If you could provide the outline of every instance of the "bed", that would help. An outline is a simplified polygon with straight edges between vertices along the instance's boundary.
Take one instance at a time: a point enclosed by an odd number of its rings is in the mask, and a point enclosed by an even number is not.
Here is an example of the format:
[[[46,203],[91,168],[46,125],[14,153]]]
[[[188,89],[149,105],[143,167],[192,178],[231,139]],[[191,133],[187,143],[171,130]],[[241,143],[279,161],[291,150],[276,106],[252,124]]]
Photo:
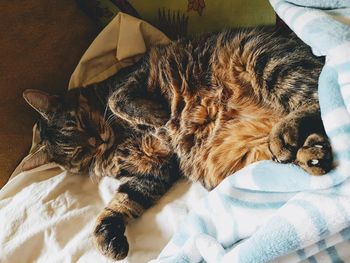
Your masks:
[[[10,180],[0,191],[0,258],[0,262],[111,262],[106,258],[102,257],[94,247],[91,238],[95,217],[108,201],[119,183],[115,180],[108,177],[96,183],[87,177],[69,174],[61,170],[53,164],[48,164],[27,172],[21,172],[21,165],[15,170]],[[138,220],[130,224],[127,230],[127,234],[131,249],[129,255],[123,262],[145,262],[158,257],[158,262],[184,262],[184,254],[189,260],[191,252],[187,254],[186,246],[178,241],[174,246],[174,240],[184,228],[184,220],[188,220],[189,211],[204,218],[211,218],[204,214],[210,210],[203,211],[199,204],[206,200],[218,200],[216,194],[227,191],[227,184],[250,192],[255,191],[263,193],[270,190],[276,192],[285,190],[285,182],[291,183],[295,191],[306,190],[321,190],[336,184],[339,185],[348,178],[349,162],[344,163],[342,172],[337,176],[310,180],[306,175],[296,171],[295,167],[285,166],[278,164],[264,163],[244,169],[216,190],[209,194],[198,184],[190,184],[184,180],[175,185],[159,203],[148,211]],[[130,65],[153,44],[166,43],[170,40],[157,29],[142,21],[121,13],[101,32],[86,52],[72,75],[69,86],[71,88],[82,86],[107,78],[123,67]],[[314,262],[342,262],[337,259],[349,259],[348,251],[350,234],[347,216],[340,216],[332,211],[326,219],[334,223],[336,238],[344,233],[344,240],[339,241],[332,236],[330,240],[325,236],[310,235],[313,239],[300,244],[306,248],[291,248],[284,244],[289,250],[277,246],[278,251],[273,251],[266,257],[261,257],[257,260],[247,257],[240,262],[266,262],[293,251],[282,260],[286,262],[306,261],[313,257]],[[205,233],[204,242],[195,257],[200,261],[204,259],[209,262],[218,262],[225,258],[230,262],[235,262],[238,257],[235,251],[244,246],[245,242],[238,242],[223,249]],[[272,183],[269,189],[260,186],[254,172],[258,170],[262,176],[269,176],[267,172],[278,171],[279,179],[269,177]],[[283,1],[271,1],[282,17],[287,16],[287,21],[292,18],[287,14]],[[348,190],[349,184],[345,184],[339,191],[341,203],[349,199]],[[248,236],[256,237],[255,232],[260,226],[263,232],[269,222],[267,216],[264,227],[256,223]],[[299,173],[302,179],[297,184],[295,178],[288,175]],[[318,221],[320,217],[305,218],[311,227],[314,220]],[[184,231],[187,236],[182,240],[187,241],[188,231],[192,231],[190,222]],[[338,254],[331,254],[339,243],[342,248]],[[36,141],[36,130],[34,126],[33,135],[33,149]],[[250,242],[249,247],[254,252],[257,244]],[[350,206],[345,205],[343,211],[350,212]],[[270,239],[263,236],[259,244]],[[288,198],[283,197],[286,202],[295,195],[291,194]],[[301,3],[296,3],[292,8],[298,8]],[[320,251],[323,246],[327,253]],[[136,45],[128,45],[132,41]],[[286,205],[280,202],[281,207]],[[298,14],[296,9],[293,14]]]

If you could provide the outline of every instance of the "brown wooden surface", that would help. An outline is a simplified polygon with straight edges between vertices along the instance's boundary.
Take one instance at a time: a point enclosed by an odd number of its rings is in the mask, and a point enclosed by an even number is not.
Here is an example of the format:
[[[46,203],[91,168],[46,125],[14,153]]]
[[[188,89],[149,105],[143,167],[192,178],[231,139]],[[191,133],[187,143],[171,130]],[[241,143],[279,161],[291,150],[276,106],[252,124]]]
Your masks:
[[[85,14],[78,9],[74,1],[70,0],[33,0],[21,1],[15,0],[13,1],[0,1],[0,123],[0,187],[3,186],[20,160],[25,156],[30,146],[31,138],[31,130],[37,116],[24,102],[22,98],[22,91],[28,88],[35,88],[57,93],[61,93],[67,88],[69,77],[84,51],[98,33],[94,24]]]

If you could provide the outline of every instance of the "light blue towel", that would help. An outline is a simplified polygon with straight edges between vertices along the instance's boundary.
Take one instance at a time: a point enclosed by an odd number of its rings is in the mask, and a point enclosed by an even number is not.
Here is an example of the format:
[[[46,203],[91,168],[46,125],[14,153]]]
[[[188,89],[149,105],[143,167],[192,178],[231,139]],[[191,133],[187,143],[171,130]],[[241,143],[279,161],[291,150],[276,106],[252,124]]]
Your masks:
[[[181,229],[176,233],[155,262],[248,262],[254,263],[275,261],[282,262],[350,262],[350,108],[350,0],[270,0],[276,12],[305,43],[311,46],[314,54],[326,56],[326,63],[319,78],[319,93],[322,116],[327,133],[330,138],[338,164],[337,169],[322,177],[310,176],[296,166],[279,164],[266,161],[253,164],[227,178],[191,211]]]

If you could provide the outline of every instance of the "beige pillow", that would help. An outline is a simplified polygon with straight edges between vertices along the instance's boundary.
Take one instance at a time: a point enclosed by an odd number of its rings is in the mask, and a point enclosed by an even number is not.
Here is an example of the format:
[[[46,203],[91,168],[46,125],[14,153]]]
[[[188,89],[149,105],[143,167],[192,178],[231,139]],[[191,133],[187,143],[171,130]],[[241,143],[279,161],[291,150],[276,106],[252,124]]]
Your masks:
[[[123,13],[119,13],[103,30],[93,42],[83,56],[72,75],[69,84],[69,88],[79,87],[104,80],[117,72],[120,68],[128,66],[132,64],[152,45],[169,43],[170,41],[164,34],[154,27],[147,23],[141,20]]]

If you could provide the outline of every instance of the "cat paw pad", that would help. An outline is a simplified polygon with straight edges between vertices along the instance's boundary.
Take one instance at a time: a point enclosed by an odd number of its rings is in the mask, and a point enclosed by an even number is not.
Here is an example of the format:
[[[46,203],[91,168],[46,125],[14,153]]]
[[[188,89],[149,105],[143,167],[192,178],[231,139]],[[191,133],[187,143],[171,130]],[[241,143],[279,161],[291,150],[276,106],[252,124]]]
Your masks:
[[[315,175],[322,175],[328,172],[332,169],[333,162],[331,146],[330,145],[328,139],[325,135],[316,134],[312,134],[307,137],[303,146],[297,151],[295,163],[297,164],[310,174]]]
[[[122,218],[118,216],[111,215],[109,216],[103,217],[95,227],[94,232],[94,236],[95,242],[98,248],[102,254],[114,260],[120,260],[125,258],[128,253],[129,247],[127,239],[124,235],[125,230],[125,226],[124,222]]]

